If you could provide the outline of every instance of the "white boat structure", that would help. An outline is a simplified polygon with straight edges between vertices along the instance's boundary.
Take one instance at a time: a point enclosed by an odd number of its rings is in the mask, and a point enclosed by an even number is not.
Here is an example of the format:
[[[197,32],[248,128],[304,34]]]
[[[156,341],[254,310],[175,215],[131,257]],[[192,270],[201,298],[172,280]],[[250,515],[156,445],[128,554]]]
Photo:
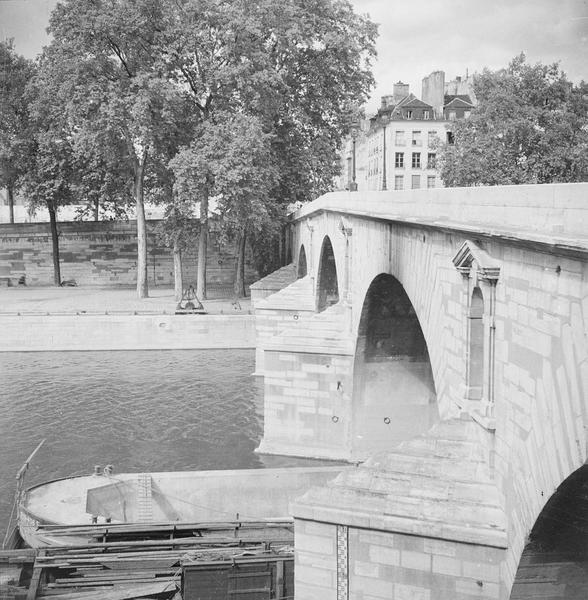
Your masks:
[[[230,530],[237,525],[242,532],[247,524],[257,529],[264,523],[269,527],[290,520],[289,503],[312,487],[322,485],[335,478],[343,469],[354,467],[324,466],[263,469],[111,474],[108,469],[90,475],[59,479],[29,488],[19,494],[18,509],[18,528],[25,543],[32,547],[85,544],[93,532],[115,531],[147,535],[151,531],[167,532],[171,530],[187,531],[189,536],[214,531],[217,536],[220,529]]]

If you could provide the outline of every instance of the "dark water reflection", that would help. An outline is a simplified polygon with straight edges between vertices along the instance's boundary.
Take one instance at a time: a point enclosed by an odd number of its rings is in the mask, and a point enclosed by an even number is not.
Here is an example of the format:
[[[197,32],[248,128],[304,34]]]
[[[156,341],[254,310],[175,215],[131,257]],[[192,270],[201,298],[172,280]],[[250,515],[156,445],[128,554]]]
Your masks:
[[[70,353],[0,353],[0,531],[3,535],[13,500],[15,474],[39,441],[46,437],[46,444],[34,460],[27,479],[27,485],[54,478],[91,472],[93,465],[113,464],[116,471],[155,471],[247,468],[264,467],[263,461],[254,452],[262,433],[261,407],[256,399],[255,379],[250,376],[254,369],[254,352],[250,350],[209,350],[195,351],[74,352]]]

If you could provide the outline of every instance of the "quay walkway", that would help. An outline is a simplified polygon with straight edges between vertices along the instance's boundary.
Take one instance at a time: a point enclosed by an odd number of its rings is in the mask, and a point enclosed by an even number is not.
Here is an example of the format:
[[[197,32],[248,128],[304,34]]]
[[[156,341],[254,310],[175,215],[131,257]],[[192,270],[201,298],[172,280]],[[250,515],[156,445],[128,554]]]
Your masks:
[[[249,298],[239,300],[236,306],[230,298],[214,297],[203,302],[207,315],[176,315],[173,289],[153,288],[148,298],[139,299],[135,289],[109,289],[86,287],[36,287],[18,286],[0,288],[0,351],[30,351],[174,349],[253,348],[255,344],[254,318]]]

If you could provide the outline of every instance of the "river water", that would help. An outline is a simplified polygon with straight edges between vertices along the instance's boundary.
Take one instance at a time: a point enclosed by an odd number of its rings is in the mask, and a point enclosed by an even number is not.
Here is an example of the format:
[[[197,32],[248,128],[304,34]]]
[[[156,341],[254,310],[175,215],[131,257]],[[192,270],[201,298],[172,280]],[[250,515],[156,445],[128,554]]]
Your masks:
[[[254,451],[262,435],[262,413],[254,378],[254,352],[249,350],[0,353],[0,543],[10,514],[15,488],[15,474],[40,440],[46,439],[45,444],[34,460],[27,476],[27,485],[65,476],[90,473],[95,465],[114,464],[115,472],[253,468],[266,466]]]

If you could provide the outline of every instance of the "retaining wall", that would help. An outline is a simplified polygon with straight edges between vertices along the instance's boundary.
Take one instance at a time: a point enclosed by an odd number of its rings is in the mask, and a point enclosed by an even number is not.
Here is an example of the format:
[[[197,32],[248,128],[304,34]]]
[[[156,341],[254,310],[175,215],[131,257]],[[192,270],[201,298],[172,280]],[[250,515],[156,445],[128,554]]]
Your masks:
[[[75,279],[78,285],[115,286],[133,286],[136,282],[137,244],[135,221],[117,221],[77,222],[58,223],[62,280]],[[27,285],[53,285],[53,270],[51,237],[48,223],[19,223],[15,224],[0,224],[0,276],[19,276],[25,273]],[[231,294],[235,265],[235,250],[232,244],[221,244],[217,233],[213,229],[209,237],[207,261],[207,281],[211,287],[224,289]],[[170,250],[157,241],[155,229],[159,221],[149,221],[147,248],[148,280],[150,285],[173,285],[173,258]],[[198,240],[196,236],[192,248],[183,254],[183,274],[185,285],[196,281]],[[246,284],[258,279],[252,264],[250,253],[246,253]]]
[[[65,314],[61,315],[12,315],[0,317],[0,352],[35,351],[135,350],[255,348],[255,325],[253,315],[176,315],[154,314]]]

